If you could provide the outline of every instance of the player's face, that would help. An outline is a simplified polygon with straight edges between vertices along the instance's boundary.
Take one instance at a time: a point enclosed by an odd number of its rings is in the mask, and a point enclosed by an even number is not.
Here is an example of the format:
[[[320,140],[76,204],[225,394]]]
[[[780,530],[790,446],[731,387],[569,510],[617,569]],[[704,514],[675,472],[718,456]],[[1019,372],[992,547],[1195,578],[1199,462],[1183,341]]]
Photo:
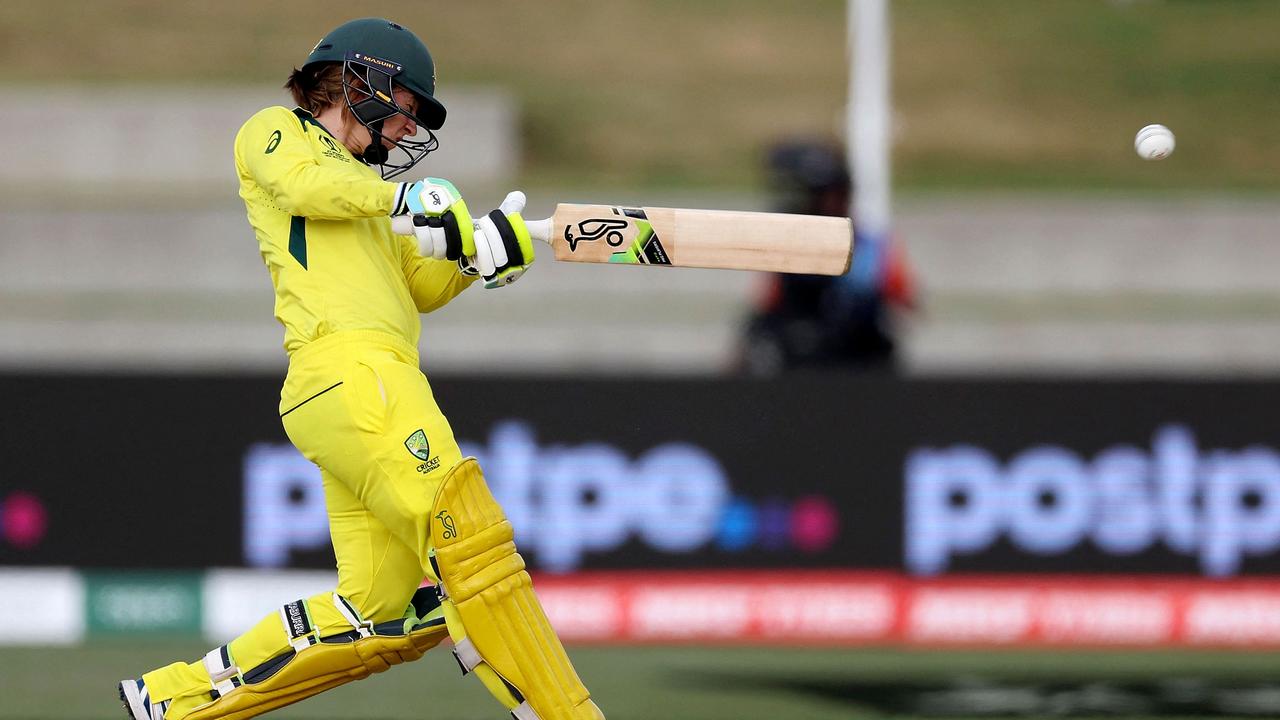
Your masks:
[[[385,137],[382,143],[390,149],[392,140],[396,142],[413,135],[417,132],[417,125],[413,120],[402,114],[396,114],[386,120],[382,131]],[[403,109],[416,116],[418,111],[418,102],[416,97],[406,89],[396,87],[394,91],[394,97],[398,105]]]
[[[414,121],[402,114],[397,113],[386,119],[381,130],[383,136],[382,143],[387,149],[394,148],[392,141],[398,141],[416,134],[418,128]],[[347,139],[345,143],[353,153],[358,154],[370,143],[370,132],[355,118],[354,114],[348,112],[344,120]],[[393,92],[394,97],[399,106],[408,112],[416,115],[418,108],[418,101],[416,96],[408,90],[396,87]]]

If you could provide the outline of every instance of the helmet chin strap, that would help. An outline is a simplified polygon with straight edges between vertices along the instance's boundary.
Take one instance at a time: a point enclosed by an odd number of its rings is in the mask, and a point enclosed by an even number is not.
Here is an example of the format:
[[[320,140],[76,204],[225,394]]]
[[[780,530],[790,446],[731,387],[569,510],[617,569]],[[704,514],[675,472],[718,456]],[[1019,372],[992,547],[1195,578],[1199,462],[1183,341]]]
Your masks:
[[[367,124],[371,132],[371,142],[364,150],[360,159],[368,165],[384,165],[389,158],[389,151],[381,142],[384,120],[378,120]]]

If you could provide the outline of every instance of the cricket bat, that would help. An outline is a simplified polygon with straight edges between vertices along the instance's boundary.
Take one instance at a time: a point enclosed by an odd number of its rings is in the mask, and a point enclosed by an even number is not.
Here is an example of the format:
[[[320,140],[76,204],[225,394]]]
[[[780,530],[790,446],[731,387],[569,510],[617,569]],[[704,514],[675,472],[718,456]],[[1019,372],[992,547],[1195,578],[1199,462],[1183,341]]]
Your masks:
[[[532,237],[551,246],[557,261],[750,270],[805,274],[842,275],[849,269],[853,244],[852,226],[849,218],[772,213],[645,207],[639,208],[560,203],[551,218],[525,221]],[[399,234],[412,235],[412,220],[407,215],[393,218],[393,230]]]

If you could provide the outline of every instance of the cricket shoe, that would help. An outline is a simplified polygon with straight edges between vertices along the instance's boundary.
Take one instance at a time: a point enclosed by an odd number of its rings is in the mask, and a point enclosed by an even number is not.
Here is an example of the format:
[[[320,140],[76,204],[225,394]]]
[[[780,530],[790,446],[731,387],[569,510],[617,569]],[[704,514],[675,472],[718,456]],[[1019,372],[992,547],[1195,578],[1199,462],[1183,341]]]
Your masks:
[[[145,683],[140,679],[129,679],[122,681],[118,684],[119,696],[131,720],[164,720],[164,714],[170,702],[151,703]]]

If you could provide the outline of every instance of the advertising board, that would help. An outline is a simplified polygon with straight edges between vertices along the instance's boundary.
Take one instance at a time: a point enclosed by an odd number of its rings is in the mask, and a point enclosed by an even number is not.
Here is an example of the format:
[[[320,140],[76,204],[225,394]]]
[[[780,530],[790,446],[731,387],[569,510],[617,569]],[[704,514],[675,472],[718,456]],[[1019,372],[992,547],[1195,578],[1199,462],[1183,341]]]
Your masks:
[[[914,380],[815,375],[768,381],[724,379],[640,380],[517,378],[438,378],[433,387],[465,452],[477,456],[516,530],[519,546],[533,568],[550,574],[592,570],[723,568],[899,570],[921,578],[956,573],[1186,574],[1220,578],[1280,573],[1280,385],[1267,382]],[[0,565],[68,565],[92,568],[196,569],[206,567],[333,568],[319,472],[288,444],[276,415],[276,378],[0,375],[0,401],[11,411],[0,441]]]

